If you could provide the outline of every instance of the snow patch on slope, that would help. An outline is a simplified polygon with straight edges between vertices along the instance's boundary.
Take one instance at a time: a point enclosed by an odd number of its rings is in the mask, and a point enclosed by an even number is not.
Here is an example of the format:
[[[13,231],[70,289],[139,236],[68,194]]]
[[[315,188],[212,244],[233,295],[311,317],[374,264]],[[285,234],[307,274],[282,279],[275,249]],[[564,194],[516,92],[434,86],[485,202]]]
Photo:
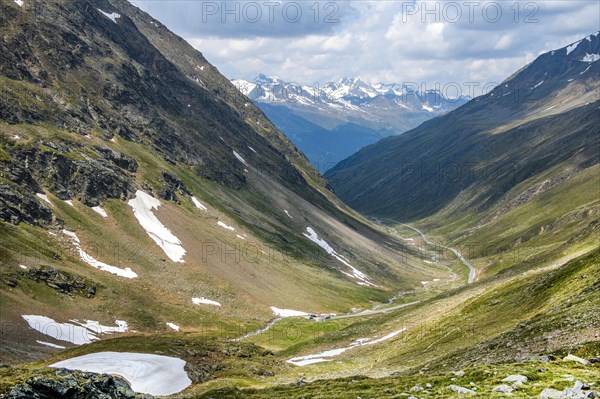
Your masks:
[[[576,49],[581,42],[582,41],[577,41],[579,42],[574,43],[571,45],[567,46],[566,51],[566,55],[568,55]]]
[[[217,306],[221,306],[221,304],[219,302],[205,298],[204,297],[198,298],[194,297],[193,299],[192,297],[192,303],[196,305],[203,304]]]
[[[208,211],[208,208],[199,201],[196,197],[192,196],[191,199],[195,206],[200,209],[204,211]]]
[[[58,349],[66,349],[66,347],[59,345],[58,345],[44,341],[36,340],[37,343],[53,348]]]
[[[98,11],[104,15],[106,17],[116,24],[117,23],[117,19],[121,17],[121,15],[117,13],[114,12],[110,13],[105,12],[102,10],[98,8]]]
[[[582,75],[588,71],[590,69],[591,65],[589,65],[584,71],[579,74]]]
[[[235,151],[233,151],[234,156],[241,162],[245,165],[247,165],[246,161],[242,158],[240,154]]]
[[[341,349],[336,349],[325,351],[315,354],[293,358],[288,360],[287,362],[295,365],[300,367],[312,364],[334,360],[329,358],[337,356],[343,353],[350,348],[339,348]]]
[[[118,320],[116,322],[117,327],[107,326],[102,326],[99,322],[91,320],[86,320],[83,322],[76,320],[70,320],[70,322],[60,323],[46,316],[32,315],[22,315],[23,319],[28,323],[31,328],[43,334],[58,340],[72,343],[76,345],[88,344],[99,339],[98,335],[105,334],[128,332],[128,326],[126,322]]]
[[[132,390],[152,395],[171,395],[182,391],[192,383],[184,369],[186,362],[179,358],[150,354],[123,352],[99,352],[68,359],[49,366],[53,368],[63,368],[88,372],[120,375],[130,383]]]
[[[325,240],[321,239],[315,231],[310,227],[305,228],[309,234],[303,233],[304,236],[318,245],[326,251],[330,255],[342,263],[346,266],[351,269],[351,273],[340,271],[344,274],[352,278],[360,280],[357,284],[367,286],[371,286],[376,287],[376,285],[369,281],[370,278],[364,273],[352,266],[346,258],[338,254]]]
[[[590,54],[586,53],[586,56],[580,61],[591,63],[600,60],[600,54]]]
[[[221,227],[227,230],[234,231],[235,231],[235,228],[224,223],[225,222],[219,221],[216,223]]]
[[[289,317],[306,316],[309,314],[304,312],[288,309],[282,309],[275,307],[272,306],[271,309],[275,315],[282,317]]]
[[[167,228],[159,221],[151,210],[156,209],[162,204],[159,200],[142,191],[138,190],[134,199],[127,202],[133,209],[134,215],[140,224],[151,238],[155,241],[172,261],[180,263],[184,263],[183,257],[187,251],[181,245],[181,241]]]
[[[36,193],[36,196],[43,200],[52,206],[53,205],[52,203],[46,195],[42,193]]]
[[[96,206],[91,208],[93,209],[93,210],[104,218],[107,218],[108,216],[107,212],[101,207],[100,206]]]
[[[347,347],[329,350],[314,354],[297,357],[287,360],[287,363],[293,364],[300,367],[312,364],[323,362],[332,361],[332,357],[338,356],[343,353],[353,348],[372,345],[386,341],[393,338],[406,330],[406,327],[403,328],[380,338],[373,340],[370,338],[358,338]]]
[[[81,244],[79,239],[76,233],[63,229],[62,232],[66,235],[70,237],[72,242],[77,249],[80,257],[83,261],[93,267],[122,277],[130,278],[136,278],[139,276],[128,267],[124,269],[101,262],[96,259],[90,255],[81,248]]]

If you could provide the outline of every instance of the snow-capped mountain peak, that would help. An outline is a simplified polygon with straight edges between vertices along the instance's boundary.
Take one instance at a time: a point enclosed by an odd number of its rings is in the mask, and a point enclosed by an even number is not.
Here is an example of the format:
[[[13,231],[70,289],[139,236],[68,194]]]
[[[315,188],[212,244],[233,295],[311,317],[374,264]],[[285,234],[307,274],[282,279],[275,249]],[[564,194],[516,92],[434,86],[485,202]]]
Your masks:
[[[317,84],[309,86],[283,80],[277,77],[269,76],[261,73],[251,81],[237,79],[232,81],[236,87],[253,101],[260,103],[278,103],[293,107],[335,108],[337,113],[343,110],[354,113],[362,111],[368,114],[377,113],[376,108],[380,108],[388,110],[396,108],[403,113],[426,112],[438,114],[446,112],[467,101],[467,97],[456,100],[446,98],[441,92],[434,90],[429,90],[422,92],[413,87],[398,83],[378,83],[372,84],[364,81],[358,77],[346,77],[333,82],[328,82],[321,86]]]

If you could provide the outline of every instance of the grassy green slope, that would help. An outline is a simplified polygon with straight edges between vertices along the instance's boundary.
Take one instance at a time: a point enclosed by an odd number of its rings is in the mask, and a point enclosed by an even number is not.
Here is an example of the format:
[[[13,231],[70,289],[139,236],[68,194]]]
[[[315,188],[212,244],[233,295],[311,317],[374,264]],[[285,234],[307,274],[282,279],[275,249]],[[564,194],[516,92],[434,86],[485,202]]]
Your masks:
[[[506,375],[518,373],[527,375],[531,381],[516,392],[516,397],[535,397],[545,388],[563,389],[572,385],[572,378],[598,383],[598,365],[585,367],[559,361],[541,362],[539,355],[553,355],[560,358],[570,353],[585,357],[598,356],[599,319],[596,311],[600,303],[598,287],[600,283],[600,250],[562,264],[546,264],[543,269],[516,276],[499,278],[432,299],[417,307],[355,323],[314,339],[312,353],[324,348],[340,347],[360,336],[381,335],[399,326],[407,326],[406,333],[377,346],[354,349],[334,361],[297,369],[287,375],[290,382],[298,378],[298,372],[308,381],[317,380],[326,375],[328,381],[316,381],[304,386],[292,385],[249,390],[221,389],[198,397],[295,397],[315,398],[368,396],[373,397],[402,397],[401,392],[409,392],[413,386],[431,383],[433,387],[413,394],[423,397],[459,398],[447,388],[452,384],[469,387],[472,381],[480,394],[495,398],[491,391]],[[379,378],[347,377],[336,380],[335,376],[366,375]],[[456,377],[451,371],[466,370],[465,376]],[[289,350],[280,352],[285,357],[293,356]],[[395,371],[394,377],[380,377]]]

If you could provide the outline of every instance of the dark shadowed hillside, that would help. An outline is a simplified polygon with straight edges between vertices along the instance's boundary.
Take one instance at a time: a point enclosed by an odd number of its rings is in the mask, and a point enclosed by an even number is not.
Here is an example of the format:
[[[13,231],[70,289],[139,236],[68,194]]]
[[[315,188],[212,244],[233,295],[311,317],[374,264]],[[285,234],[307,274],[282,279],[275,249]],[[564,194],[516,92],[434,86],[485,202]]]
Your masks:
[[[333,185],[337,194],[354,208],[367,214],[413,220],[429,216],[451,205],[456,212],[471,209],[482,212],[501,201],[509,190],[530,178],[549,172],[553,176],[544,185],[544,190],[599,162],[599,115],[598,111],[600,62],[589,55],[600,53],[600,39],[598,34],[583,39],[571,52],[565,48],[541,55],[532,63],[513,75],[487,95],[479,97],[449,114],[429,121],[399,137],[387,138],[362,150],[343,161],[327,172],[326,177]],[[468,199],[459,198],[460,193],[469,192]],[[523,196],[528,188],[522,187]]]

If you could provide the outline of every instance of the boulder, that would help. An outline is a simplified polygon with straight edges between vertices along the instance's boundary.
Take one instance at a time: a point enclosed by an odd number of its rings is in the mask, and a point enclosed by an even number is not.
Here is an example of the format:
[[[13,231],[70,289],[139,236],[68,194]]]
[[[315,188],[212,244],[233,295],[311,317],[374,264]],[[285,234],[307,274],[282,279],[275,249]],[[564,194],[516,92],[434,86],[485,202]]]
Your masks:
[[[546,388],[539,394],[538,399],[561,399],[563,394],[563,392],[555,389]]]
[[[453,391],[460,394],[469,395],[476,395],[476,392],[473,390],[459,386],[454,385],[450,385],[448,388]]]
[[[411,388],[411,391],[414,392],[419,392],[424,391],[424,388],[419,384],[417,384]]]
[[[577,362],[583,365],[589,365],[590,363],[588,360],[581,358],[571,354],[570,354],[563,358],[563,361]]]
[[[502,382],[506,382],[511,383],[516,386],[519,386],[527,382],[528,382],[528,378],[526,376],[516,374],[518,375],[510,375],[503,379]]]
[[[492,392],[497,392],[501,393],[510,394],[515,390],[515,388],[509,385],[505,384],[502,384],[497,386],[492,389]]]

